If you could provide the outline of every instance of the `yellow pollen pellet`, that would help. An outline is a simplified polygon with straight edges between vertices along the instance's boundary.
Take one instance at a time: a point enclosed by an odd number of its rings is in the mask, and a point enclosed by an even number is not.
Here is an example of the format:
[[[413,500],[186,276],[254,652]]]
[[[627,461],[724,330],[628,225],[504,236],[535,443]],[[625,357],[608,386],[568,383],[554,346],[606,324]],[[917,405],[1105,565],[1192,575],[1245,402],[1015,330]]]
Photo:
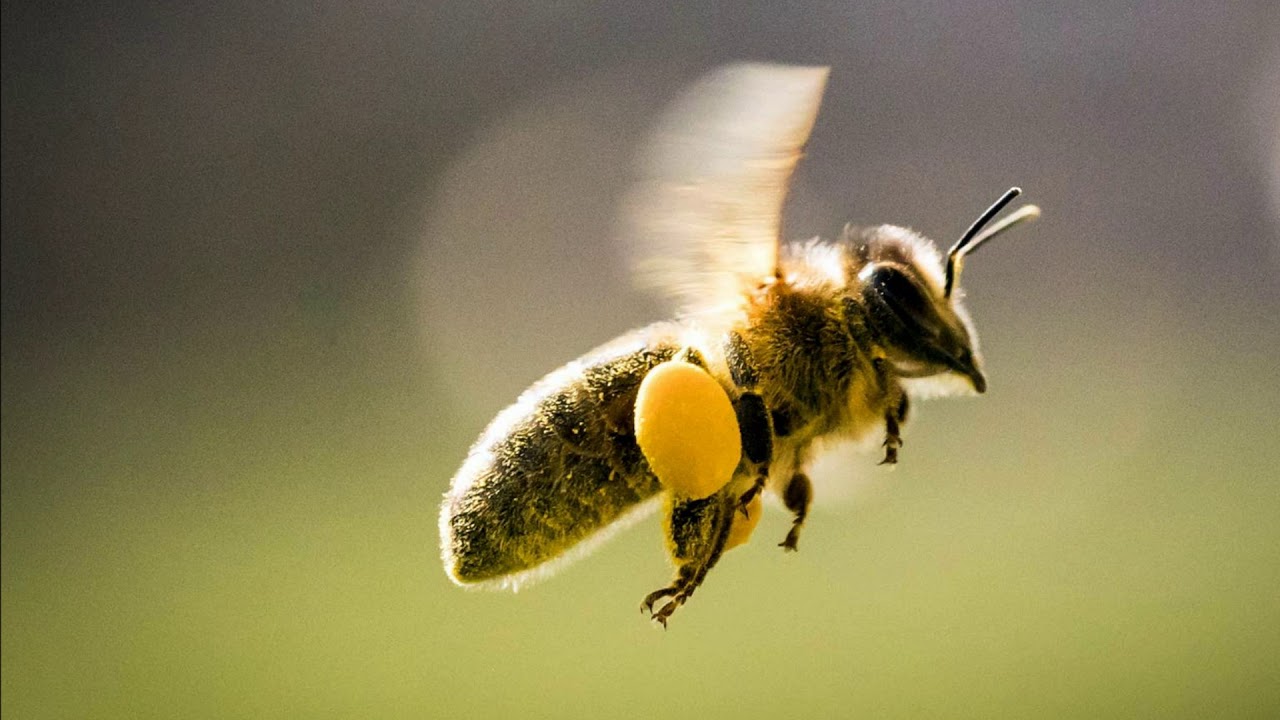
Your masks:
[[[731,478],[741,456],[741,440],[736,416],[727,394],[717,381],[702,368],[683,361],[670,361],[657,366],[648,373],[640,385],[635,406],[635,429],[637,441],[651,468],[664,486],[684,497],[705,498],[720,490]]]
[[[757,494],[746,507],[746,517],[740,512],[735,511],[730,530],[724,549],[726,551],[747,542],[759,522],[763,509],[762,494]]]

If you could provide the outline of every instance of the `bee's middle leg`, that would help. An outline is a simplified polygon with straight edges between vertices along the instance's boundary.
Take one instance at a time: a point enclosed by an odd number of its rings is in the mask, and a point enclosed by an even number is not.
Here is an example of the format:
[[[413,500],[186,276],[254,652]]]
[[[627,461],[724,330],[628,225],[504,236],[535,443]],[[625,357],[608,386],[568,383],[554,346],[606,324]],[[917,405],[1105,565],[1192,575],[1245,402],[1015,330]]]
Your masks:
[[[744,516],[748,514],[748,506],[765,488],[772,456],[772,429],[770,415],[761,396],[754,392],[744,392],[734,404],[740,431],[743,450],[742,466],[755,478],[751,487],[738,497],[738,509]]]
[[[778,545],[788,551],[796,551],[798,547],[798,539],[812,501],[812,485],[808,477],[803,473],[797,473],[790,480],[783,494],[784,505],[794,514],[793,523],[784,540]]]
[[[650,593],[642,602],[642,610],[650,612],[653,618],[665,627],[668,619],[690,597],[722,555],[737,506],[736,498],[726,490],[704,499],[672,498],[667,520],[668,550],[677,568],[676,577],[670,585]],[[672,599],[655,611],[654,607],[660,601],[668,597]]]
[[[739,510],[746,516],[748,505],[764,490],[773,453],[773,428],[771,414],[758,390],[759,377],[749,348],[739,333],[730,331],[724,342],[725,356],[733,382],[741,392],[733,403],[739,427],[743,451],[742,463],[754,477],[753,485],[739,497]]]

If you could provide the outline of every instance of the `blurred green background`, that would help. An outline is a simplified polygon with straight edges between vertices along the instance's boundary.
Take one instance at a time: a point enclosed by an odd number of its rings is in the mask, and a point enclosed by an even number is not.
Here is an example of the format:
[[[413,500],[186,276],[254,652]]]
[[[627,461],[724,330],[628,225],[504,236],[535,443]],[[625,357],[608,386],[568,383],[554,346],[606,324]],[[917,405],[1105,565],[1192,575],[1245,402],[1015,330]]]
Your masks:
[[[1275,3],[1117,3],[1086,9],[1045,2],[871,2],[855,3],[469,3],[4,4],[3,14],[3,712],[6,718],[668,717],[1275,717],[1280,700],[1280,34]],[[515,595],[460,591],[440,571],[436,519],[439,496],[482,426],[532,380],[602,341],[663,315],[661,305],[631,290],[612,225],[641,137],[679,87],[718,64],[742,59],[833,65],[832,82],[788,211],[789,236],[833,235],[845,221],[906,224],[948,243],[1007,185],[1021,184],[1046,217],[973,258],[964,277],[992,383],[985,398],[917,404],[900,467],[890,474],[865,455],[827,460],[800,554],[780,553],[786,513],[770,508],[752,544],[730,553],[664,633],[637,613],[638,600],[669,577],[655,517],[549,581]]]

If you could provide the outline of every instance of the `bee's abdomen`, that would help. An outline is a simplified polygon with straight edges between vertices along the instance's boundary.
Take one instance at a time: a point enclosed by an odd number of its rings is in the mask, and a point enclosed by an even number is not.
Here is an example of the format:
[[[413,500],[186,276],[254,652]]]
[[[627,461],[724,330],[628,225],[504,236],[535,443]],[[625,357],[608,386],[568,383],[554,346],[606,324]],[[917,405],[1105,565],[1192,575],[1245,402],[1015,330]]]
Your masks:
[[[664,343],[617,354],[600,353],[557,371],[526,392],[517,403],[498,416],[475,447],[455,478],[442,510],[441,531],[446,570],[455,581],[467,584],[506,579],[542,566],[615,522],[627,511],[661,490],[636,444],[632,417],[637,387],[649,369],[673,356],[678,348]]]

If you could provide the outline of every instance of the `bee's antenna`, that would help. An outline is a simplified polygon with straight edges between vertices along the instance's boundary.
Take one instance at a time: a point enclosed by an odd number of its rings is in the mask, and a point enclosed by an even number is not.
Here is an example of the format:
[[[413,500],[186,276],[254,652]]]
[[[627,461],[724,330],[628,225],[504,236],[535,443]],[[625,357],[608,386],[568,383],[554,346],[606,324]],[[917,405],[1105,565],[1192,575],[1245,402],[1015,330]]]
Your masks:
[[[950,297],[955,285],[958,281],[963,262],[963,257],[976,249],[988,240],[1018,223],[1039,217],[1040,209],[1033,205],[1025,206],[984,232],[983,227],[1010,202],[1021,193],[1021,188],[1013,187],[1007,191],[974,222],[948,253],[945,271],[944,297]]]
[[[1032,221],[1040,217],[1041,211],[1039,207],[1032,204],[1023,206],[982,232],[970,242],[963,254],[967,256],[977,250],[982,244],[1017,224],[1027,221]]]

